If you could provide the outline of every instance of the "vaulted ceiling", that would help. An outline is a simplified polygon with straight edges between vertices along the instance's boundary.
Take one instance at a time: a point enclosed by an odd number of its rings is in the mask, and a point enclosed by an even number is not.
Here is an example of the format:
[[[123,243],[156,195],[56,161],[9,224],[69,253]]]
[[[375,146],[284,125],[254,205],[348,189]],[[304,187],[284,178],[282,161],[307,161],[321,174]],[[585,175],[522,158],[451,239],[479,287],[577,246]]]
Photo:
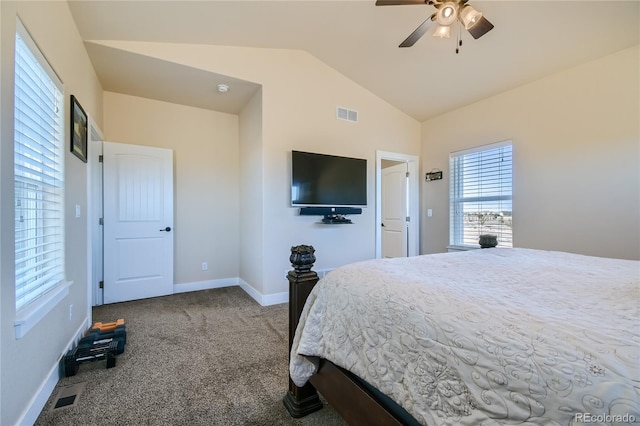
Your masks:
[[[331,1],[327,0],[255,1],[179,0],[107,1],[69,0],[69,6],[104,90],[226,112],[237,113],[255,90],[254,84],[192,68],[103,46],[99,41],[116,40],[186,43],[304,50],[409,115],[420,121],[602,56],[640,44],[640,1],[470,1],[496,27],[477,41],[462,29],[463,46],[456,54],[456,30],[450,40],[431,37],[432,29],[411,48],[398,48],[399,44],[421,23],[435,11],[434,6],[422,5],[377,7],[374,0]],[[233,82],[235,90],[222,100],[211,96],[211,82],[223,78]]]

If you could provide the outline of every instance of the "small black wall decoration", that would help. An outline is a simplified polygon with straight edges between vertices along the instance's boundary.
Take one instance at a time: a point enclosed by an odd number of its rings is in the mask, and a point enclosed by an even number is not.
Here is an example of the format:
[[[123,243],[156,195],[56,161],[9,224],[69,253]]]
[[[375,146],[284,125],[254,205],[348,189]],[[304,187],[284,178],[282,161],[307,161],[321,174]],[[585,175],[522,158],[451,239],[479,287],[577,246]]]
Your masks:
[[[70,148],[72,153],[86,163],[87,161],[88,122],[86,113],[74,95],[71,95],[71,130],[70,128],[71,141]]]

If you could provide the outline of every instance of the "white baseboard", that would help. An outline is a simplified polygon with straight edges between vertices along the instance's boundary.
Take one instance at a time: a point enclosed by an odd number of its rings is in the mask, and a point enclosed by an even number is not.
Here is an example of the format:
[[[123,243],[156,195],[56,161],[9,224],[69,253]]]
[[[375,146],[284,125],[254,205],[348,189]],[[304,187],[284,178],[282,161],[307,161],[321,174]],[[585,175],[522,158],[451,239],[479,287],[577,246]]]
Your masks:
[[[288,303],[289,299],[288,292],[279,293],[264,295],[259,292],[253,287],[245,281],[237,277],[229,278],[179,284],[174,284],[173,290],[173,294],[195,291],[234,286],[239,286],[251,297],[262,306],[266,306],[284,303]]]
[[[242,279],[239,279],[239,286],[251,297],[258,303],[262,306],[266,306],[284,303],[288,303],[289,299],[289,296],[288,292],[278,293],[266,295],[263,295]]]
[[[173,289],[174,294],[187,292],[226,287],[235,286],[239,285],[239,278],[226,278],[224,279],[220,279],[203,281],[188,283],[178,284],[174,284]]]
[[[251,297],[262,306],[267,306],[289,302],[289,296],[288,292],[284,292],[264,295],[259,292],[252,286],[240,278],[236,277],[203,281],[177,284],[173,284],[173,294],[219,288],[235,286],[239,286]],[[333,269],[328,269],[325,271],[321,271],[317,274],[321,277]]]
[[[38,391],[32,398],[18,421],[17,425],[33,425],[42,411],[62,375],[61,366],[61,362],[62,358],[67,351],[76,346],[77,343],[84,334],[86,330],[90,327],[89,318],[86,317],[66,346],[63,352],[51,368],[47,376],[40,387]]]
[[[239,279],[239,286],[251,297],[258,303],[261,305],[263,304],[261,302],[263,297],[261,293],[260,293],[245,281],[241,279]]]
[[[260,304],[263,306],[267,306],[285,303],[289,303],[289,291],[285,292],[266,295],[262,298],[263,302]]]

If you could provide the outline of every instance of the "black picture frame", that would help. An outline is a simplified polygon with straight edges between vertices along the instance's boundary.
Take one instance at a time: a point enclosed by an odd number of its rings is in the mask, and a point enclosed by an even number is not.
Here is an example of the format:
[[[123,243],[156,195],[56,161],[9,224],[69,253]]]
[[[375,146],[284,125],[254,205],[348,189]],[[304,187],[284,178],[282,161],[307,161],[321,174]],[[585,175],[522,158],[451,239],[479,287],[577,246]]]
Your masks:
[[[71,95],[71,110],[70,149],[72,153],[86,163],[87,161],[88,135],[88,120],[87,115],[82,107],[74,95]]]

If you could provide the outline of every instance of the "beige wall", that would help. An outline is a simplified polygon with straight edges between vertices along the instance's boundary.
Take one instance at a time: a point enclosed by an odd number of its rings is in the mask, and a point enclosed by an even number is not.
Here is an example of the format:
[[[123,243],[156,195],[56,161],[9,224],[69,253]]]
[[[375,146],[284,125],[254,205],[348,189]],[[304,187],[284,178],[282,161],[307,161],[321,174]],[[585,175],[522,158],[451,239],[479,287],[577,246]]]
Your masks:
[[[316,248],[317,269],[332,268],[348,263],[375,257],[375,152],[379,150],[419,155],[419,123],[371,94],[306,53],[297,52],[278,74],[278,79],[264,86],[277,91],[264,96],[265,179],[265,248],[265,263],[264,286],[266,294],[288,291],[287,282],[283,278],[283,271],[291,268],[288,261],[291,245],[310,244]],[[298,210],[290,207],[290,153],[292,149],[364,158],[368,161],[368,204],[361,215],[352,217],[354,225],[317,225],[319,217],[298,216]],[[358,124],[335,119],[335,110],[338,105],[359,111]]]
[[[250,283],[257,292],[264,294],[262,275],[264,271],[264,253],[262,249],[264,240],[264,225],[263,214],[265,201],[263,184],[264,166],[262,136],[262,93],[260,89],[242,110],[239,116],[240,164],[240,231],[239,235],[240,253],[239,259],[240,269],[239,277],[246,283]]]
[[[420,124],[305,52],[286,50],[110,41],[103,43],[109,46],[167,60],[262,84],[262,201],[262,215],[256,215],[254,220],[262,220],[262,228],[261,247],[241,247],[242,256],[250,256],[257,250],[262,253],[260,282],[247,282],[263,295],[284,294],[287,290],[287,283],[283,272],[291,268],[288,261],[291,245],[312,244],[317,250],[317,269],[330,268],[351,262],[375,257],[375,151],[380,150],[418,155],[420,150]],[[319,218],[298,216],[297,209],[290,207],[290,152],[294,149],[364,158],[368,159],[368,205],[361,216],[353,217],[354,225],[324,226],[316,224]],[[336,120],[335,114],[336,105],[358,110],[360,119],[357,124]]]
[[[172,149],[174,157],[174,261],[174,284],[180,284],[238,277],[239,269],[239,151],[238,116],[109,92],[104,93],[104,136],[107,141]],[[202,262],[208,262],[208,271],[202,271]]]
[[[0,74],[1,78],[0,133],[0,203],[2,207],[0,219],[1,282],[0,291],[0,424],[8,425],[17,423],[29,407],[32,399],[52,374],[57,377],[58,361],[77,333],[84,330],[88,321],[89,304],[87,291],[89,255],[87,236],[87,165],[66,150],[65,160],[66,240],[66,279],[74,282],[68,295],[40,322],[20,340],[15,340],[14,326],[15,310],[14,268],[13,179],[13,121],[14,49],[16,16],[20,15],[21,20],[64,84],[65,113],[68,118],[70,95],[75,95],[87,113],[102,124],[102,90],[77,31],[66,2],[0,1]],[[69,139],[69,119],[65,117],[65,148]],[[79,205],[82,213],[81,218],[75,218],[75,205]],[[69,307],[73,304],[73,317],[69,320]]]
[[[444,180],[422,184],[422,207],[433,209],[433,218],[422,217],[422,252],[428,253],[445,251],[448,244],[448,208],[449,174],[448,157],[450,152],[508,139],[513,141],[514,168],[513,173],[513,236],[514,246],[567,251],[583,254],[634,259],[640,259],[640,131],[639,50],[637,46],[554,75],[424,122],[422,126],[422,170],[438,168],[444,171]]]

